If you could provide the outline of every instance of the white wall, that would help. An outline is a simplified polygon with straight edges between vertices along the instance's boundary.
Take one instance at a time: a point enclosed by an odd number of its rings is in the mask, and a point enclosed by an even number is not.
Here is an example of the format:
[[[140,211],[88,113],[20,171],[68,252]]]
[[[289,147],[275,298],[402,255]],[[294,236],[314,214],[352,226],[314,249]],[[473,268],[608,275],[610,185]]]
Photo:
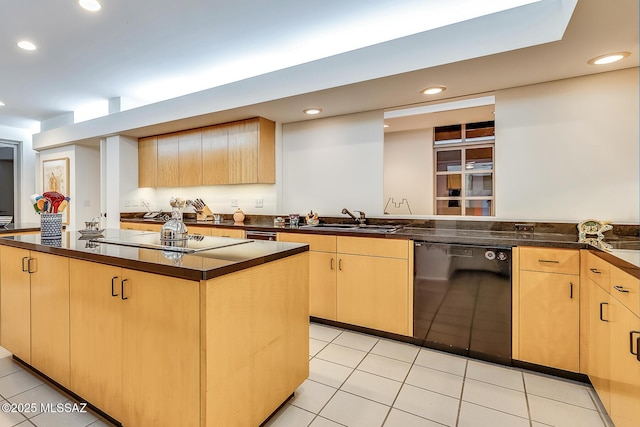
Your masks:
[[[433,211],[433,128],[415,130],[398,132],[386,132],[384,138],[384,203],[387,207],[385,211],[390,215],[408,215],[407,203],[400,204],[403,199],[406,199],[413,215],[431,215]],[[387,205],[390,198],[394,200],[395,204],[392,202]]]
[[[589,218],[639,224],[639,101],[638,68],[630,69],[505,90],[496,93],[496,217],[508,219],[561,220],[576,221]]]
[[[298,213],[303,214],[311,210],[319,212],[321,216],[340,216],[343,208],[363,211],[370,215],[381,215],[383,208],[383,149],[384,143],[382,111],[377,111],[287,124],[283,125],[283,179],[282,186],[283,208],[286,213]]]
[[[101,211],[100,200],[100,152],[99,147],[75,146],[75,166],[77,179],[75,180],[75,199],[71,205],[76,217],[76,228],[84,229],[84,222],[99,216]]]
[[[36,158],[36,153],[32,148],[32,134],[37,130],[16,128],[0,126],[0,139],[20,142],[19,155],[19,170],[18,189],[19,193],[18,197],[20,202],[15,217],[15,223],[39,223],[39,218],[35,212],[32,205],[29,200],[29,197],[36,192],[35,185],[35,181],[36,177],[34,173]]]

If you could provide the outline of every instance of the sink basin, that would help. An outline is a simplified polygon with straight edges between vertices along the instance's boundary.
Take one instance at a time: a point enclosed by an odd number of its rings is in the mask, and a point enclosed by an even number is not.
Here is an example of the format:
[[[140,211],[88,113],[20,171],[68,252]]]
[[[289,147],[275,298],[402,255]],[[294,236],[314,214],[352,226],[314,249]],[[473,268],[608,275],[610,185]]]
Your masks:
[[[365,232],[384,233],[393,232],[399,229],[399,226],[390,225],[358,224],[327,224],[323,223],[315,226],[305,225],[299,228],[302,229],[332,231],[357,232]]]

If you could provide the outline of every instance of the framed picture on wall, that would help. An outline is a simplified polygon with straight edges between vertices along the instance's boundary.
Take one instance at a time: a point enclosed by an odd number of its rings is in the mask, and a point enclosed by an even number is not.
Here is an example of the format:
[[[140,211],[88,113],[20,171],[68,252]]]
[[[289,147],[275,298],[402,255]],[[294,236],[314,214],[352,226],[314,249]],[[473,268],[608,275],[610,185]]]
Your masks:
[[[65,196],[69,196],[69,158],[61,158],[57,159],[43,160],[42,164],[43,192],[55,191],[64,195]],[[64,224],[69,224],[69,206],[63,213],[63,217],[62,219]]]

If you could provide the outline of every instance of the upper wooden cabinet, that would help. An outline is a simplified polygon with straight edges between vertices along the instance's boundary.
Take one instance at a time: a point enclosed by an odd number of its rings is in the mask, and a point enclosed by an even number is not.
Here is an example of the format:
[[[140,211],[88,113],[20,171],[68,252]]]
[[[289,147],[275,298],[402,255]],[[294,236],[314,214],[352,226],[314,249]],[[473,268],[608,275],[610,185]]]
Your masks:
[[[157,136],[142,138],[138,139],[138,187],[157,187],[158,185],[157,144]]]
[[[198,129],[178,133],[178,155],[179,187],[196,186],[200,186],[203,182],[202,144],[202,130]]]
[[[275,124],[263,118],[256,118],[232,124],[229,128],[228,140],[229,154],[229,184],[258,183],[275,183]]]
[[[228,137],[229,125],[219,125],[207,127],[202,129],[202,158],[203,180],[203,185],[212,185],[229,184],[229,162]]]
[[[263,118],[251,119],[180,132],[139,139],[139,187],[179,187],[209,185],[261,183],[275,183],[275,123]]]

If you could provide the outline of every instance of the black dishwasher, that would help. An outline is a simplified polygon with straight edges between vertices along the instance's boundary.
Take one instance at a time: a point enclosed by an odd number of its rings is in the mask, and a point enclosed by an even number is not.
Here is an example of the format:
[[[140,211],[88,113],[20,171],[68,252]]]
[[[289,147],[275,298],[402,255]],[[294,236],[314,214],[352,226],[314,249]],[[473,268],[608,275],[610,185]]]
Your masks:
[[[511,364],[511,248],[467,245],[432,243],[416,241],[414,247],[414,337],[423,346],[503,364]]]

